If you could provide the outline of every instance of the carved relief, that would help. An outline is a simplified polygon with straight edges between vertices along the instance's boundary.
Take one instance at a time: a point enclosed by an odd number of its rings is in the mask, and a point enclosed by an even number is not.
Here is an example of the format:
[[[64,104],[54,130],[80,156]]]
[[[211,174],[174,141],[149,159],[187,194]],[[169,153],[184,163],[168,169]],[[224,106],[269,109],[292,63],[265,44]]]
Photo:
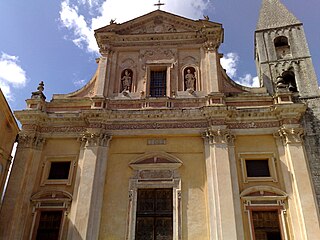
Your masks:
[[[19,134],[18,140],[18,144],[19,148],[29,148],[40,149],[42,148],[45,141],[45,138],[43,137],[38,133],[29,133],[23,132]]]
[[[133,68],[136,67],[134,60],[130,58],[126,58],[128,59],[124,59],[120,65],[121,69],[129,68]]]
[[[197,59],[192,56],[188,56],[182,59],[182,64],[193,65],[198,65],[198,63]]]
[[[161,16],[157,16],[153,18],[153,20],[148,23],[142,24],[140,24],[136,26],[132,29],[126,29],[119,32],[122,34],[136,34],[165,33],[179,32],[190,31],[190,28],[194,28],[194,27],[182,25],[180,27],[180,24],[175,22],[170,22],[162,17]]]
[[[176,51],[174,51],[170,49],[156,48],[158,49],[142,50],[140,54],[139,59],[144,61],[144,62],[148,60],[156,60],[171,59],[175,59],[176,55]]]

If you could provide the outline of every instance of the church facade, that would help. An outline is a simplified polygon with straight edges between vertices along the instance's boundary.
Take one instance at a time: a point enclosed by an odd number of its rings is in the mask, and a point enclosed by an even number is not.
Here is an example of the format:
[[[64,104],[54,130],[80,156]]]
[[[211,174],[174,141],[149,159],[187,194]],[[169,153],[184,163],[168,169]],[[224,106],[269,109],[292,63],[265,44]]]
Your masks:
[[[0,216],[0,239],[73,239],[184,240],[188,239],[261,240],[318,239],[320,235],[318,199],[320,186],[317,177],[319,172],[319,125],[319,90],[302,25],[278,0],[263,0],[260,17],[255,35],[255,56],[261,88],[251,88],[240,86],[229,78],[220,64],[219,46],[223,43],[224,30],[221,24],[204,19],[192,20],[159,10],[121,24],[112,21],[108,26],[96,30],[95,34],[101,55],[97,62],[97,71],[87,85],[71,94],[55,94],[50,102],[45,101],[43,82],[27,101],[27,109],[14,113],[22,125],[14,164]]]

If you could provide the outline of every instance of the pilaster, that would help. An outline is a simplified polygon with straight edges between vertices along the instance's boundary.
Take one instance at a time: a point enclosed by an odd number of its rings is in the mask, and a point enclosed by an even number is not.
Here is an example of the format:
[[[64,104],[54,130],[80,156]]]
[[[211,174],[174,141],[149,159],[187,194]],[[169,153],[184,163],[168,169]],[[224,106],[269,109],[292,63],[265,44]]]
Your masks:
[[[218,65],[217,61],[220,59],[217,52],[217,47],[214,43],[214,42],[209,41],[204,44],[205,54],[205,61],[207,73],[206,80],[207,78],[207,87],[208,93],[215,92],[219,92],[219,85],[218,74],[219,70],[218,69]]]
[[[0,216],[0,239],[17,240],[24,239],[24,234],[30,208],[30,200],[35,182],[37,173],[40,163],[42,150],[45,139],[37,132],[23,132],[19,134],[17,149],[11,175],[12,176],[9,181]]]
[[[235,216],[241,216],[240,204],[239,200],[236,200],[238,194],[236,190],[240,189],[235,181],[236,176],[232,176],[236,170],[235,161],[234,148],[232,147],[234,138],[230,133],[228,129],[218,129],[210,128],[204,133],[205,149],[206,171],[207,175],[208,193],[209,223],[210,239],[220,240],[225,239],[225,240],[232,239],[242,239],[243,234],[241,232],[242,224],[238,221],[239,226],[237,226],[237,220],[242,219]]]
[[[104,92],[106,81],[106,70],[108,62],[108,54],[107,57],[103,57],[101,56],[97,61],[99,65],[98,66],[97,81],[96,96],[99,97],[104,97]]]
[[[318,210],[314,196],[309,170],[302,140],[303,129],[295,126],[282,126],[276,135],[282,170],[284,174],[284,178],[286,189],[289,195],[289,204],[293,233],[295,239],[317,239],[320,235],[319,215]]]
[[[98,239],[99,233],[104,189],[107,166],[108,147],[111,139],[111,136],[102,131],[97,131],[92,129],[88,129],[88,132],[80,136],[79,141],[81,141],[81,145],[79,157],[74,196],[71,208],[70,217],[70,221],[68,239],[79,239],[83,240],[88,239]]]

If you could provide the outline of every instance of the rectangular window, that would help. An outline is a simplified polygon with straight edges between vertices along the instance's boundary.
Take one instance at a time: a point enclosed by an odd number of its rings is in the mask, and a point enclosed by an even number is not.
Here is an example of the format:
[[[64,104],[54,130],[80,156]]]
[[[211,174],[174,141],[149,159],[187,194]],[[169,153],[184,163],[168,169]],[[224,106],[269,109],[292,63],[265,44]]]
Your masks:
[[[136,225],[136,230],[135,239],[138,240],[172,240],[173,238],[173,189],[138,189],[137,202]]]
[[[48,179],[52,180],[55,179],[68,179],[69,175],[70,168],[71,162],[69,161],[60,161],[58,162],[51,162],[51,164]]]
[[[59,238],[60,229],[63,211],[41,211],[40,213],[40,217],[37,231],[36,240],[58,240]]]
[[[156,71],[150,71],[150,96],[153,97],[162,97],[166,96],[166,83],[167,71],[165,70],[158,70]]]
[[[278,211],[252,211],[252,224],[253,224],[255,240],[282,240],[281,233]]]
[[[269,165],[268,164],[268,159],[262,159],[260,160],[246,160],[245,163],[246,163],[247,177],[270,177]]]
[[[275,162],[276,160],[274,153],[262,152],[252,152],[254,153],[249,152],[247,153],[241,153],[239,154],[240,160],[240,165],[242,172],[243,182],[245,183],[259,181],[267,181],[276,182],[278,181],[277,176],[277,171]]]

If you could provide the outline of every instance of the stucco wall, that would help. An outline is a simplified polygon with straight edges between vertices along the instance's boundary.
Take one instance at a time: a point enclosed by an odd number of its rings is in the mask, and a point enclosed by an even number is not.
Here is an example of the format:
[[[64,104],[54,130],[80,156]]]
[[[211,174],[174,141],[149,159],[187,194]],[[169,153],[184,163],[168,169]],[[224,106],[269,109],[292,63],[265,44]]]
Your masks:
[[[182,233],[183,239],[208,239],[206,196],[205,166],[203,154],[203,141],[201,137],[186,136],[176,137],[169,137],[161,136],[166,139],[166,145],[147,145],[147,140],[151,138],[119,137],[113,138],[110,147],[110,152],[108,161],[107,174],[104,197],[104,203],[102,213],[102,218],[100,232],[100,239],[106,239],[110,240],[125,239],[128,222],[128,209],[129,199],[128,195],[129,183],[129,178],[132,177],[133,171],[129,166],[130,162],[135,160],[139,156],[148,152],[158,152],[163,151],[172,154],[181,160],[183,164],[179,169],[182,183]]]

